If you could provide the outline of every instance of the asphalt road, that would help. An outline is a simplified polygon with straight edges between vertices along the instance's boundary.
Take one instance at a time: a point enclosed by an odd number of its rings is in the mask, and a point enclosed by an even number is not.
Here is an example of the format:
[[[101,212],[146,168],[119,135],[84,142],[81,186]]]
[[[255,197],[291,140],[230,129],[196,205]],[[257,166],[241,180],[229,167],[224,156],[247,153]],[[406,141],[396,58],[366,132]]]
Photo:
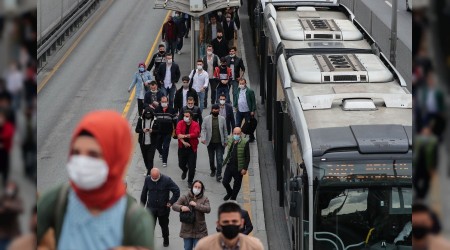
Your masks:
[[[167,11],[153,10],[153,1],[124,0],[107,1],[102,2],[100,8],[78,33],[73,36],[74,40],[86,30],[87,32],[77,45],[75,41],[68,41],[58,54],[63,55],[70,46],[76,45],[70,54],[38,94],[38,119],[37,123],[38,161],[38,178],[37,185],[38,191],[42,191],[58,183],[67,180],[65,165],[67,160],[70,137],[76,123],[86,113],[95,109],[112,109],[122,113],[129,96],[127,91],[132,75],[137,69],[138,62],[145,60],[164,19]],[[38,84],[43,84],[47,75],[51,74],[60,59],[61,55],[48,64],[45,70],[41,71],[38,76]],[[92,23],[92,29],[85,30]],[[96,21],[98,14],[102,16]]]
[[[398,0],[397,23],[397,35],[399,40],[403,41],[408,48],[412,51],[412,41],[411,37],[412,31],[412,17],[411,13],[406,11],[406,0]],[[378,17],[385,23],[389,28],[391,24],[392,8],[392,0],[362,0],[370,9]]]

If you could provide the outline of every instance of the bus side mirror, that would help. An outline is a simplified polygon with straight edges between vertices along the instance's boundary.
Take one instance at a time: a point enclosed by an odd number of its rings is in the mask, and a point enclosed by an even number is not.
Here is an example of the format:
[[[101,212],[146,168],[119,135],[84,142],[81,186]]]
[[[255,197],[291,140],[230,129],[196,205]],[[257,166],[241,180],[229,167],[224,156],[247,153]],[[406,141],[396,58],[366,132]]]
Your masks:
[[[302,186],[302,182],[301,177],[296,176],[298,177],[291,178],[289,183],[290,195],[289,212],[289,216],[293,217],[297,217],[297,218],[302,216],[302,191],[301,193]]]

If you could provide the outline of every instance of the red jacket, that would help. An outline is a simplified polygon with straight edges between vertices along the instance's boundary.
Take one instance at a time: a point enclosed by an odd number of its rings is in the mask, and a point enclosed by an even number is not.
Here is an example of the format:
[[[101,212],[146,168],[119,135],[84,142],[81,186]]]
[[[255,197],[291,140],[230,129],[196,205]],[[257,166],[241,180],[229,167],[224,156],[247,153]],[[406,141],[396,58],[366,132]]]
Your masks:
[[[198,144],[199,144],[199,140],[198,138],[200,134],[200,127],[198,123],[194,121],[191,121],[191,124],[189,129],[190,139],[189,137],[189,142],[194,152],[197,152]],[[180,120],[177,125],[176,129],[176,133],[177,137],[180,134],[185,134],[186,128],[186,124],[184,120]],[[178,145],[179,149],[184,147],[184,144],[180,141],[185,139],[178,139]]]
[[[14,134],[14,126],[12,123],[8,122],[6,122],[3,126],[3,128],[0,128],[0,144],[3,144],[4,148],[7,151],[5,152],[10,152],[10,151],[12,147],[12,142]]]

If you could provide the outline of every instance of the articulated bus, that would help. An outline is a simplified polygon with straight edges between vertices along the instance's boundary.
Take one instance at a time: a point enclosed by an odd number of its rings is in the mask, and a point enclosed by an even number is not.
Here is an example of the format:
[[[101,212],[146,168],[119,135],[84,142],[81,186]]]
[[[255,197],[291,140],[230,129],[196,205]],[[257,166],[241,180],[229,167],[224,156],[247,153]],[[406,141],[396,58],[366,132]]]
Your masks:
[[[377,249],[412,249],[411,229],[412,183],[412,96],[400,74],[379,50],[377,44],[357,22],[349,10],[335,1],[272,1],[264,3],[259,46],[263,47],[259,52],[263,82],[267,91],[265,92],[269,134],[274,146],[277,174],[277,187],[279,194],[279,203],[285,210],[292,249],[336,250]]]

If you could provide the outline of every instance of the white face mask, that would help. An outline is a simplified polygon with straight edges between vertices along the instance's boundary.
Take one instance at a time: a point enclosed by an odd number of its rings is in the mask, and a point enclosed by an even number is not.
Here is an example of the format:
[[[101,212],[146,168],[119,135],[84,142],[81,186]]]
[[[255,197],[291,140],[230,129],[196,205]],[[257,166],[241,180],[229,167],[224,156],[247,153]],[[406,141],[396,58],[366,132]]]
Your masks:
[[[161,103],[161,105],[164,109],[165,108],[168,106],[168,103]]]
[[[191,122],[190,121],[190,118],[186,117],[184,117],[184,121],[187,123]]]
[[[201,190],[202,189],[195,188],[194,187],[192,191],[194,195],[196,195],[200,194]]]
[[[221,100],[219,101],[221,105],[224,105],[226,101],[225,100]]]
[[[70,157],[67,167],[69,178],[79,188],[83,190],[92,190],[100,187],[106,182],[109,170],[107,163],[104,160],[82,155],[74,155]]]
[[[161,176],[160,175],[157,179],[153,179],[151,176],[151,180],[154,182],[158,182],[159,181]]]
[[[203,68],[202,65],[197,65],[197,69],[200,70],[204,69]]]
[[[212,51],[207,51],[207,55],[212,55],[213,54]]]
[[[187,104],[187,106],[190,110],[191,109],[195,106],[193,104],[191,105],[192,104]]]
[[[231,18],[226,18],[227,22],[230,22],[231,20]]]
[[[172,64],[172,59],[168,59],[167,62],[167,64]]]
[[[244,89],[245,87],[245,85],[239,85],[240,90],[241,89]]]

